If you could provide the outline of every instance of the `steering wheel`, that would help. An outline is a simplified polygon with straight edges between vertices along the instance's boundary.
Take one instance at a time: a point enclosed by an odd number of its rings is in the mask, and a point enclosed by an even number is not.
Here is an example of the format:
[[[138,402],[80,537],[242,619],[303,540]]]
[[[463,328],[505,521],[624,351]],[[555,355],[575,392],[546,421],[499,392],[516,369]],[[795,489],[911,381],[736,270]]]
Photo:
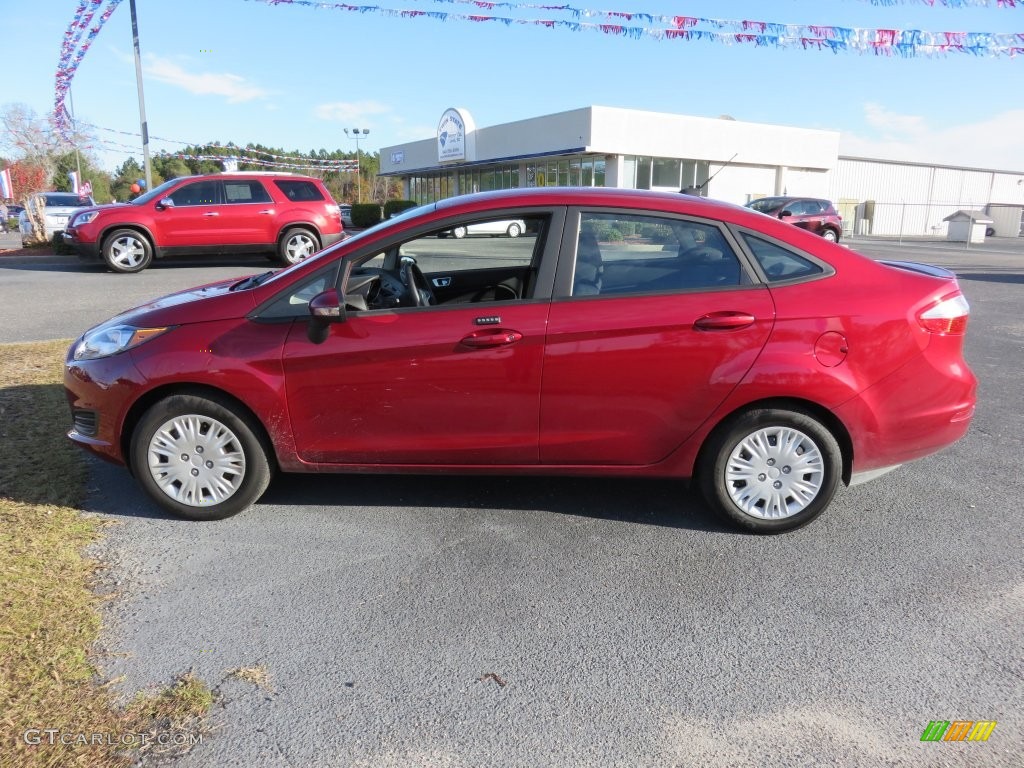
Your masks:
[[[404,255],[401,259],[400,278],[412,296],[415,306],[436,305],[436,298],[428,282],[413,257]]]

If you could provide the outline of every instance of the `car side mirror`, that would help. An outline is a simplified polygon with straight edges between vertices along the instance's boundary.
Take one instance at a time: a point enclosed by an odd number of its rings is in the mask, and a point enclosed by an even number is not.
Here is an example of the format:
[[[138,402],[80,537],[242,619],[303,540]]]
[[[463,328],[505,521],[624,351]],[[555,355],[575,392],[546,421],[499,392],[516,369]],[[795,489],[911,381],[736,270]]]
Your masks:
[[[171,209],[175,207],[173,199],[169,197],[165,197],[160,200],[157,204],[157,208],[161,210],[164,209]]]
[[[330,324],[346,321],[346,315],[343,297],[339,290],[331,288],[316,295],[309,303],[308,308],[310,319],[307,330],[307,336],[312,343],[321,344],[326,340]]]
[[[793,211],[792,211],[788,209],[782,211],[777,215],[780,219],[792,216],[793,215]]]

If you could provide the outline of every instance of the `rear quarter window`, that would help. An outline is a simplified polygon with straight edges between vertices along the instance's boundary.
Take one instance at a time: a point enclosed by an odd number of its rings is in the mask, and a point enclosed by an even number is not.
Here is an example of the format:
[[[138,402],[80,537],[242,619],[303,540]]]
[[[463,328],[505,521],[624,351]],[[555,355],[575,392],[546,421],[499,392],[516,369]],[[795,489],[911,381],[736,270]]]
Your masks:
[[[826,269],[820,264],[781,246],[748,233],[743,233],[743,238],[770,283],[786,281],[826,274]]]
[[[311,182],[299,180],[275,180],[275,184],[288,200],[296,202],[312,202],[325,200],[325,197],[317,186]]]

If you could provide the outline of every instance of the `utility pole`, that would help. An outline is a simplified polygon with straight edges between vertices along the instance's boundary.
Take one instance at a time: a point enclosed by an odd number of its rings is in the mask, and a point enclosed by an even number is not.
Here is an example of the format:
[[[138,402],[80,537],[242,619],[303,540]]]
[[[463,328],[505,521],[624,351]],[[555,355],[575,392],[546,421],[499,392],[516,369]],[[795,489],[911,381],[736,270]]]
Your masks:
[[[344,131],[348,137],[355,140],[357,149],[357,203],[361,203],[361,171],[360,162],[359,141],[364,138],[370,133],[369,129],[365,129],[355,128],[351,129],[345,128]]]
[[[135,0],[129,0],[133,40],[134,54],[140,117],[140,130],[142,137],[145,177],[147,190],[152,189],[152,174],[149,148],[148,125],[146,120],[140,51],[138,27]]]

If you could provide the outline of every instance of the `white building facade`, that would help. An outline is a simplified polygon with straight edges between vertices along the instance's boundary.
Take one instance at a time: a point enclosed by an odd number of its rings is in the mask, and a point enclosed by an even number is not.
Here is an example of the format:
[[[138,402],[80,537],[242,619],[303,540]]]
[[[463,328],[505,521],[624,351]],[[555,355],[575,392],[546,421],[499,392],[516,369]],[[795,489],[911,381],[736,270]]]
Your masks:
[[[771,194],[831,198],[840,210],[847,233],[918,236],[946,236],[946,216],[960,209],[987,210],[999,235],[1019,235],[1024,204],[1024,173],[920,164],[840,156],[838,132],[737,121],[727,117],[709,118],[597,106],[583,108],[479,129],[467,109],[449,108],[442,114],[436,137],[380,149],[380,174],[401,178],[405,197],[423,203],[477,191],[536,186],[600,186],[676,191],[689,187],[698,194],[739,204]]]

